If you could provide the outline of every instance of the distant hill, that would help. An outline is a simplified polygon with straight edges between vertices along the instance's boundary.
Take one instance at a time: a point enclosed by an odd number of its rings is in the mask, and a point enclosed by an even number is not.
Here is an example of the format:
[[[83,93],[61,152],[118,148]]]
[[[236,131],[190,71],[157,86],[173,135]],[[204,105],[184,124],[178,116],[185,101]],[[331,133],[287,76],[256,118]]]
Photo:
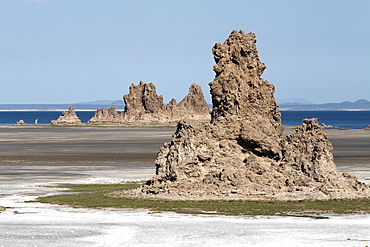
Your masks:
[[[291,102],[284,101],[282,102],[278,101],[280,106],[280,110],[305,111],[311,110],[322,111],[349,111],[370,110],[370,101],[369,101],[365,99],[359,99],[359,100],[352,102],[348,101],[344,101],[340,103],[333,103],[315,104],[311,103]]]
[[[84,102],[73,103],[63,104],[0,104],[0,111],[57,111],[68,110],[69,107],[72,106],[78,111],[96,111],[96,109],[107,108],[115,107],[119,112],[124,110],[124,100],[96,100],[98,101]],[[315,104],[310,102],[305,99],[301,98],[290,98],[292,99],[277,100],[280,106],[280,110],[285,111],[347,111],[370,110],[370,101],[364,99],[360,99],[356,101],[352,102],[348,101],[344,101],[340,103],[335,103]],[[211,103],[208,107],[212,108]]]
[[[297,105],[302,105],[300,104],[306,105],[310,105],[315,104],[303,98],[290,98],[288,99],[281,99],[277,100],[279,104],[287,104],[292,105],[290,104]]]
[[[104,107],[107,108],[115,107],[119,111],[123,111],[124,107],[124,104],[123,100],[98,100],[100,101],[84,102],[75,103],[61,104],[0,104],[0,110],[5,111],[57,111],[68,110],[69,107],[72,106],[74,107],[76,111],[95,111]]]

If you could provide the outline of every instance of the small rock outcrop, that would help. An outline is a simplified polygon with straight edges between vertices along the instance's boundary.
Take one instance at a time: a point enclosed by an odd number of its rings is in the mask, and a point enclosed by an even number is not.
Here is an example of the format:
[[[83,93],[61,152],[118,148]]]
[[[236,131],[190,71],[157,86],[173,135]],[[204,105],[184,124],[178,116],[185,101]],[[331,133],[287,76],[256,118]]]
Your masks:
[[[53,125],[78,125],[82,124],[81,120],[79,118],[76,114],[74,108],[75,107],[69,107],[68,111],[63,111],[59,118],[56,120],[52,120],[51,123]]]
[[[22,120],[17,121],[15,125],[18,126],[24,126],[28,124],[26,123],[25,122],[25,121],[21,119]]]
[[[295,133],[283,137],[283,127],[278,105],[274,98],[274,86],[260,77],[267,66],[259,60],[255,34],[233,31],[225,42],[215,44],[213,51],[216,64],[214,68],[216,75],[214,80],[209,84],[211,89],[213,108],[211,115],[211,122],[207,125],[188,120],[180,122],[171,142],[165,144],[158,152],[156,162],[156,175],[145,183],[141,188],[131,193],[141,196],[157,196],[175,198],[227,198],[260,199],[307,199],[350,198],[370,196],[369,187],[346,173],[342,174],[338,172],[333,161],[332,146],[328,140],[323,126],[318,125],[318,119],[305,119],[303,124],[296,129]],[[165,110],[160,98],[153,94],[153,88],[140,95],[153,98],[153,102],[159,102],[148,107],[155,112],[161,113]],[[143,102],[143,109],[145,100],[141,100],[140,96],[134,100]],[[174,107],[174,102],[167,107]]]
[[[363,129],[364,130],[370,130],[370,124],[369,126]]]
[[[100,125],[98,124],[105,125],[121,125],[125,124],[124,116],[124,112],[119,112],[113,107],[109,108],[111,109],[101,108],[103,109],[97,109],[97,110],[94,115],[87,123],[89,124],[93,124]]]
[[[189,93],[178,105],[175,99],[173,99],[166,105],[164,104],[162,95],[158,96],[156,92],[156,88],[154,84],[141,82],[137,85],[132,84],[129,89],[129,94],[123,96],[125,104],[124,117],[126,124],[149,125],[158,125],[177,124],[182,119],[194,120],[201,122],[209,122],[210,118],[210,111],[206,101],[205,101],[203,92],[200,86],[194,83],[189,89]]]

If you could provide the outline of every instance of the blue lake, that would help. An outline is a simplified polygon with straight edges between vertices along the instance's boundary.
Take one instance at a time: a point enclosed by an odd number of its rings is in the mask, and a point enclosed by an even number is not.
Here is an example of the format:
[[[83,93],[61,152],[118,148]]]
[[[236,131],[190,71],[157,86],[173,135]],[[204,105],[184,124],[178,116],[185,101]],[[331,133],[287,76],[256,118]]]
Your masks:
[[[324,123],[327,125],[337,126],[341,128],[352,129],[360,129],[365,128],[370,125],[370,111],[281,111],[282,117],[282,124],[286,126],[296,126],[301,125],[304,118],[318,118],[320,123]],[[38,119],[38,123],[42,125],[50,124],[51,120],[57,119],[61,113],[60,111],[0,111],[0,125],[13,125],[22,118],[27,124],[33,124],[37,118]],[[86,123],[94,115],[94,111],[75,111],[83,123]]]

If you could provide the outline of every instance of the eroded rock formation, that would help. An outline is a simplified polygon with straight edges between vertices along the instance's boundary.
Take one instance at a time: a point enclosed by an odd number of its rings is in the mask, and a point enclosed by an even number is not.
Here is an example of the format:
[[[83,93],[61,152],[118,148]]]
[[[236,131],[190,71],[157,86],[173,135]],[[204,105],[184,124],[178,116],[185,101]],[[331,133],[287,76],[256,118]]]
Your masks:
[[[81,120],[79,118],[76,114],[74,108],[75,107],[69,107],[68,111],[63,111],[59,118],[56,120],[52,120],[51,123],[53,125],[77,125],[82,124]]]
[[[156,161],[156,175],[148,181],[138,190],[131,192],[140,196],[156,196],[186,198],[241,198],[250,199],[273,198],[277,199],[332,198],[370,196],[369,187],[352,176],[338,172],[333,161],[332,148],[323,127],[319,125],[317,119],[305,119],[303,124],[291,136],[283,136],[279,107],[274,98],[274,86],[260,77],[267,66],[259,60],[254,33],[246,34],[242,31],[233,31],[225,42],[216,44],[212,49],[216,63],[214,69],[216,76],[210,84],[213,106],[211,124],[203,125],[193,121],[181,121],[178,125],[171,142],[166,144],[159,150]],[[159,103],[153,109],[162,112],[164,106]],[[174,102],[168,105],[173,108]]]
[[[194,83],[189,89],[188,95],[178,104],[174,98],[166,105],[164,104],[162,95],[157,96],[155,85],[151,83],[145,83],[141,81],[138,85],[132,84],[129,89],[129,94],[123,96],[125,103],[124,118],[127,124],[150,125],[158,125],[177,124],[182,119],[194,120],[201,122],[209,122],[210,118],[210,111],[204,98],[204,94],[200,86]]]
[[[189,89],[188,94],[181,100],[179,104],[172,104],[171,107],[169,103],[166,107],[167,110],[170,111],[171,116],[178,121],[184,119],[195,120],[201,122],[210,122],[210,110],[204,97],[203,92],[201,88],[198,84],[193,83]],[[172,99],[171,103],[175,99]]]
[[[175,99],[173,99],[166,105],[164,104],[162,95],[158,96],[156,92],[156,86],[152,83],[145,83],[141,81],[138,85],[132,84],[129,88],[129,94],[123,96],[125,104],[124,112],[118,112],[113,107],[109,109],[102,108],[97,110],[92,118],[88,122],[88,124],[119,125],[175,125],[182,119],[194,120],[200,122],[210,122],[210,110],[205,100],[203,92],[200,86],[194,83],[189,89],[189,93],[178,105]]]
[[[107,109],[105,108],[99,109],[95,112],[93,117],[88,121],[88,124],[92,124],[111,125],[121,125],[125,124],[124,116],[124,112],[119,112],[113,107],[109,108],[111,109]]]
[[[17,121],[15,125],[18,126],[23,126],[27,125],[24,120],[20,119],[22,120]]]

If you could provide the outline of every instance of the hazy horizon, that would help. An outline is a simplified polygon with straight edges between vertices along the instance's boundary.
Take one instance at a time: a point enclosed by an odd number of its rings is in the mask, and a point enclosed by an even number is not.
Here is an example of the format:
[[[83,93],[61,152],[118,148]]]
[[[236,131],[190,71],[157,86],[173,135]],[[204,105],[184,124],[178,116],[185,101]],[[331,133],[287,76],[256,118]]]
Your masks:
[[[260,60],[266,64],[267,68],[261,77],[276,86],[275,99],[303,98],[317,104],[330,102],[355,101],[359,99],[369,99],[370,85],[370,23],[368,15],[370,11],[370,1],[364,0],[351,1],[337,0],[317,1],[274,1],[270,0],[252,1],[238,0],[172,1],[168,0],[150,1],[113,0],[104,2],[93,0],[1,0],[0,5],[0,86],[0,104],[62,104],[70,102],[86,102],[104,99],[121,99],[133,82],[136,86],[140,81],[155,83],[158,95],[163,95],[165,104],[172,98],[180,100],[188,93],[188,89],[193,82],[201,85],[207,101],[211,103],[208,84],[214,79],[212,47],[216,42],[224,42],[233,29],[256,33]]]
[[[70,102],[50,103],[0,103],[0,105],[52,105],[66,105],[71,104],[72,107],[74,103],[75,104],[91,104],[102,105],[106,104],[107,105],[115,103],[117,103],[117,101],[122,101],[124,105],[124,103],[123,99],[118,99],[114,100],[114,99],[109,100],[105,99],[101,99],[97,100],[88,101],[80,102]],[[297,103],[310,105],[311,104],[316,104],[339,103],[349,102],[354,103],[360,100],[365,100],[370,101],[370,100],[366,99],[359,99],[351,101],[344,100],[339,102],[327,102],[319,103],[308,101],[307,99],[303,98],[288,98],[286,99],[275,99],[279,104],[290,103]],[[208,102],[207,101],[208,105],[212,105],[212,102]],[[164,102],[164,104],[170,103],[168,102]]]

